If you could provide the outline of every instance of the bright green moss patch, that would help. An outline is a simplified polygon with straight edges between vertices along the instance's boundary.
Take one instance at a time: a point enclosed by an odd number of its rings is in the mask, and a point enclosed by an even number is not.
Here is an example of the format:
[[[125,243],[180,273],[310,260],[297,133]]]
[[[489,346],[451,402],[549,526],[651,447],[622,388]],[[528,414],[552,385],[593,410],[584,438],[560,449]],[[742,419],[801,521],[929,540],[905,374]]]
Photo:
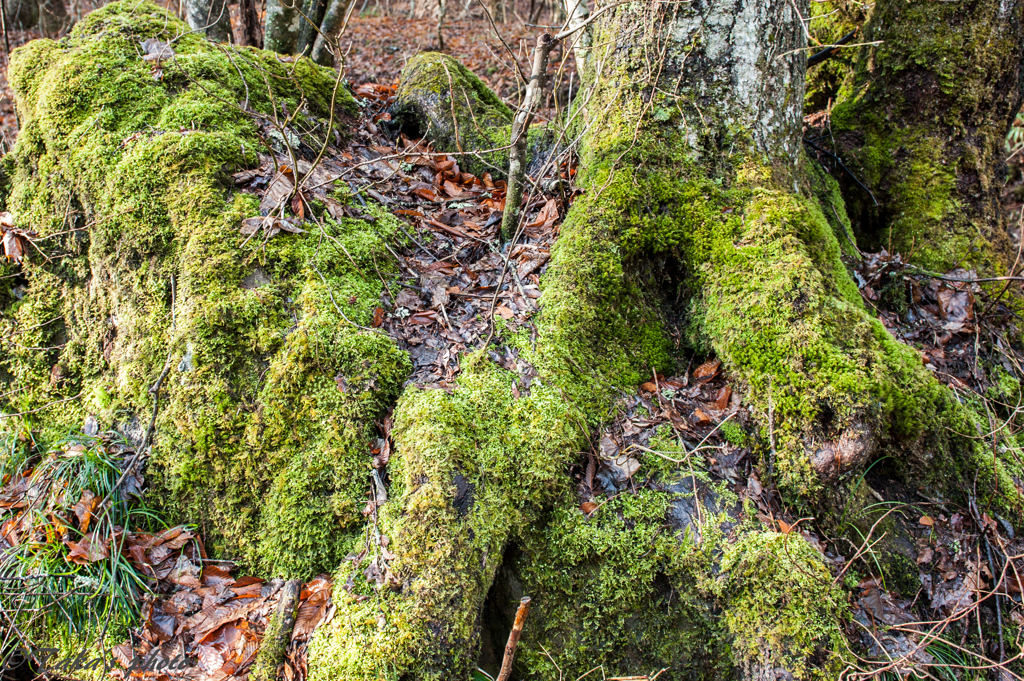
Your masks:
[[[47,262],[35,252],[23,266],[23,295],[4,298],[3,321],[19,340],[4,357],[5,411],[25,413],[29,428],[61,431],[94,413],[103,428],[116,428],[141,441],[154,405],[150,389],[166,366],[148,473],[151,500],[175,519],[198,523],[213,554],[240,558],[253,570],[304,577],[335,567],[360,527],[370,467],[368,440],[376,435],[372,423],[392,401],[409,370],[408,359],[380,332],[359,330],[349,320],[366,325],[379,298],[381,282],[373,266],[392,268],[382,243],[395,235],[394,219],[380,212],[374,221],[325,219],[326,239],[315,233],[245,241],[238,231],[240,220],[258,213],[255,198],[231,193],[230,171],[252,166],[261,147],[250,110],[272,116],[275,106],[298,112],[297,128],[326,127],[332,96],[336,96],[335,124],[356,111],[354,102],[343,88],[334,93],[334,73],[302,59],[286,64],[270,53],[214,45],[189,32],[187,26],[150,3],[120,2],[91,13],[61,42],[35,41],[13,55],[11,77],[24,127],[13,156],[7,205],[22,226],[52,236],[40,245],[56,256]],[[140,58],[146,38],[172,43],[176,56],[162,64],[162,76]]]
[[[799,534],[781,534],[773,532],[752,532],[726,548],[720,565],[721,573],[714,586],[722,594],[725,606],[723,617],[725,625],[734,638],[734,649],[738,657],[756,660],[762,664],[790,669],[797,679],[835,678],[838,658],[833,658],[832,669],[811,671],[803,666],[803,661],[826,643],[837,653],[843,646],[843,634],[838,622],[847,608],[841,592],[832,585],[832,576],[822,563],[816,551]]]

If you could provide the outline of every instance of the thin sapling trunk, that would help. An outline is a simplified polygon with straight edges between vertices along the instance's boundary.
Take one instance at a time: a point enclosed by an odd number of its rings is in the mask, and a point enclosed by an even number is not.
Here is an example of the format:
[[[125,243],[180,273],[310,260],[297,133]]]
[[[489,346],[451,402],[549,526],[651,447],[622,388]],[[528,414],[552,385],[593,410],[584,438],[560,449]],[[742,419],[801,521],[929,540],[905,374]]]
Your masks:
[[[509,169],[505,208],[502,219],[501,232],[503,240],[511,240],[515,236],[520,217],[526,165],[527,135],[536,108],[542,98],[546,82],[546,74],[549,54],[556,42],[550,34],[545,33],[540,38],[535,48],[533,67],[523,102],[514,119],[510,138]]]

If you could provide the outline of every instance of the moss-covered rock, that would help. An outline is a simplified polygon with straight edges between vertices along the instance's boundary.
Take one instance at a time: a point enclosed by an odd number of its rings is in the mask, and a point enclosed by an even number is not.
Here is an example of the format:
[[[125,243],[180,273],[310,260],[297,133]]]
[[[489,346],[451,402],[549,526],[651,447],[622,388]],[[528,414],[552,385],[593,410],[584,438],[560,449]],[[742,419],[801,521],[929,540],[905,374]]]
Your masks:
[[[443,53],[425,52],[412,57],[402,70],[399,87],[391,112],[397,125],[412,138],[427,137],[437,150],[454,154],[463,170],[478,175],[489,172],[496,178],[503,178],[508,171],[511,128],[514,112],[474,74],[457,60]],[[528,172],[534,172],[547,162],[549,153],[556,143],[553,132],[542,126],[533,126],[528,132]]]
[[[380,283],[370,259],[395,227],[392,217],[382,212],[376,222],[325,220],[324,229],[348,249],[355,262],[311,235],[282,235],[263,244],[239,234],[240,219],[257,214],[256,198],[232,191],[230,171],[254,165],[260,144],[254,116],[272,114],[275,106],[299,113],[298,125],[328,120],[335,75],[301,58],[288,65],[269,52],[216,46],[189,32],[186,25],[150,3],[113,3],[83,19],[65,40],[32,42],[12,56],[11,81],[23,125],[13,158],[7,206],[22,227],[40,232],[39,252],[33,251],[6,287],[20,290],[4,298],[3,320],[14,343],[3,356],[4,411],[23,413],[28,428],[61,432],[93,413],[104,427],[117,427],[138,442],[146,430],[155,399],[149,390],[168,366],[157,405],[156,437],[149,463],[150,501],[178,520],[200,524],[213,553],[242,559],[251,568],[303,577],[334,568],[364,521],[360,513],[371,470],[366,441],[374,435],[372,421],[387,407],[410,368],[406,357],[381,333],[358,330],[348,319],[366,323],[378,298]],[[175,56],[158,64],[142,59],[148,40],[171,44]],[[355,112],[354,100],[340,89],[335,122]]]
[[[513,111],[475,75],[457,60],[443,53],[425,52],[416,55],[405,65],[400,76],[400,83],[391,112],[396,125],[400,126],[413,138],[428,137],[438,150],[459,154],[459,165],[468,172],[480,175],[485,171],[500,175],[507,167],[508,151],[500,149],[509,145]]]

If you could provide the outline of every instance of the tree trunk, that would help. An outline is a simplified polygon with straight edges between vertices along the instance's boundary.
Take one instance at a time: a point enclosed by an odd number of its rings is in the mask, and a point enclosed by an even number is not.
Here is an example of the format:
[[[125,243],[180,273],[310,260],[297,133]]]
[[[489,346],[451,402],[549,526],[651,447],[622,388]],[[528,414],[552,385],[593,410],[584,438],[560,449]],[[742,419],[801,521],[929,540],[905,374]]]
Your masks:
[[[4,0],[7,19],[9,23],[9,29],[29,29],[37,25],[39,21],[39,13],[40,9],[38,0]]]
[[[298,10],[301,8],[301,0],[267,0],[266,5],[264,29],[264,49],[281,54],[294,54],[297,50],[302,18]]]
[[[245,46],[262,47],[262,37],[259,22],[259,14],[254,0],[239,0],[239,13],[242,37],[241,44]]]
[[[313,61],[324,66],[332,66],[335,55],[329,47],[333,48],[335,42],[345,23],[346,17],[354,7],[355,0],[331,0],[328,6],[321,25],[321,31],[316,37],[315,43],[310,56]]]
[[[55,37],[68,27],[68,12],[63,0],[40,0],[39,5],[39,24],[44,36],[51,37]]]
[[[205,35],[209,40],[217,42],[230,42],[231,36],[230,15],[227,0],[185,0],[185,11],[187,20],[191,29]]]
[[[842,154],[846,154],[852,171],[865,183],[878,203],[846,177],[842,183],[861,246],[873,250],[884,248],[912,256],[919,264],[944,272],[956,265],[996,273],[1009,269],[1015,256],[1006,234],[1007,223],[999,198],[1006,175],[1004,138],[1021,104],[1024,49],[1024,4],[1018,0],[973,0],[958,3],[879,0],[864,30],[863,41],[881,43],[861,48],[845,98],[833,109],[832,128]]]
[[[319,29],[327,8],[327,0],[307,0],[303,5],[303,12],[304,16],[300,16],[300,27],[296,53],[309,56],[313,49],[316,40],[320,35]]]

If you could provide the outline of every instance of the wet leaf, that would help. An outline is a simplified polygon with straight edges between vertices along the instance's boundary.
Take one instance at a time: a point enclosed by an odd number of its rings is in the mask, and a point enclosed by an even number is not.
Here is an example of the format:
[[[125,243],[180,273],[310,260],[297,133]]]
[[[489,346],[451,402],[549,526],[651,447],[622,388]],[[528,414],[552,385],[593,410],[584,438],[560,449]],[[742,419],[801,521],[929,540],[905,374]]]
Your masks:
[[[716,410],[723,410],[728,407],[732,394],[732,388],[728,385],[724,385],[717,393],[713,405]]]
[[[214,586],[225,585],[229,586],[234,584],[235,580],[229,572],[215,565],[207,565],[202,568],[201,581],[203,586]]]

